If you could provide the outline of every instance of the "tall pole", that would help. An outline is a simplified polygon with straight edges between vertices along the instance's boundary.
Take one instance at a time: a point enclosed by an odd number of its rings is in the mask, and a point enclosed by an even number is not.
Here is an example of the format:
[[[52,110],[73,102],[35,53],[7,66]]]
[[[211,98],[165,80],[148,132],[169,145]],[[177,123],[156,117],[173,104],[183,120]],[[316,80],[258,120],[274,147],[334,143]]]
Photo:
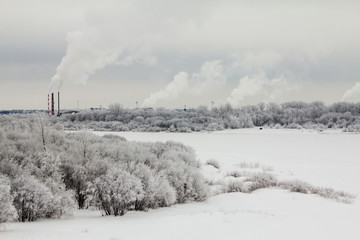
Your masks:
[[[58,90],[58,112],[57,116],[60,116],[60,93]]]
[[[54,107],[54,93],[51,93],[51,115],[54,115],[54,110],[55,112]]]

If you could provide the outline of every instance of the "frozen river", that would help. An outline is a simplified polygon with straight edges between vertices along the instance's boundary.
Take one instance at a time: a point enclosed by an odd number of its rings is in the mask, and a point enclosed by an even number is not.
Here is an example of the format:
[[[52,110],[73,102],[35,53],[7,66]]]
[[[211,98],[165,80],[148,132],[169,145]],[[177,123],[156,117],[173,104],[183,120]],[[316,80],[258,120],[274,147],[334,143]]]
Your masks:
[[[338,131],[320,132],[305,130],[269,129],[260,130],[256,128],[250,129],[229,130],[220,132],[188,133],[169,133],[165,132],[155,133],[133,132],[110,132],[124,137],[130,141],[149,141],[153,142],[158,141],[176,141],[181,142],[194,148],[200,161],[205,162],[210,159],[215,159],[219,161],[224,168],[232,169],[234,165],[244,162],[255,162],[274,167],[274,169],[282,178],[298,178],[316,185],[332,187],[339,190],[343,190],[358,194],[360,193],[360,134],[344,133]],[[107,132],[96,132],[97,136],[107,134]]]
[[[126,240],[155,239],[159,240],[172,239],[176,240],[191,239],[215,240],[222,239],[295,239],[358,240],[360,235],[360,206],[359,197],[351,204],[345,204],[316,195],[295,193],[279,189],[261,189],[250,194],[240,193],[220,194],[202,202],[175,205],[170,207],[140,212],[131,211],[122,217],[107,216],[103,218],[98,211],[84,210],[76,211],[75,216],[68,219],[41,220],[29,223],[8,223],[5,231],[0,231],[0,240],[32,239],[63,240]],[[122,136],[131,141],[177,141],[193,147],[196,151],[198,158],[204,163],[209,159],[217,159],[221,166],[221,170],[211,169],[223,173],[239,167],[239,163],[257,163],[273,167],[272,174],[280,178],[304,180],[316,186],[324,186],[346,191],[358,195],[360,180],[360,160],[359,155],[360,135],[335,132],[322,133],[296,130],[243,129],[210,133],[154,133],[124,132],[110,133]],[[211,166],[203,166],[203,172],[207,173]],[[107,134],[104,132],[94,132],[98,135]]]

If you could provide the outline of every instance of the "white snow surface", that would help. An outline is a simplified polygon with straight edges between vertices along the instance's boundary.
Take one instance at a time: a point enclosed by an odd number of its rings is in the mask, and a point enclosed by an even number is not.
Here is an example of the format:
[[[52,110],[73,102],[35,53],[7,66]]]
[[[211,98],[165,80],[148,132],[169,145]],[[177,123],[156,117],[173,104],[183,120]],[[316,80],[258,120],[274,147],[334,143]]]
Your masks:
[[[277,189],[261,189],[250,194],[238,193],[230,193],[214,196],[203,202],[177,205],[167,208],[157,209],[146,212],[129,212],[123,217],[101,216],[100,211],[78,210],[70,219],[44,219],[29,223],[7,223],[0,232],[0,240],[22,239],[20,240],[68,239],[108,240],[133,239],[263,239],[360,239],[360,202],[357,196],[353,204],[346,204],[314,195],[308,195]],[[218,180],[225,177],[226,173],[233,170],[255,171],[258,169],[244,169],[241,163],[259,163],[261,171],[269,171],[280,179],[297,179],[305,181],[315,186],[331,187],[337,190],[343,190],[356,195],[360,194],[360,159],[359,155],[360,135],[335,131],[318,132],[306,130],[260,129],[229,130],[210,133],[150,133],[126,132],[110,133],[125,137],[128,141],[177,141],[193,147],[200,161],[204,163],[210,159],[216,159],[221,165],[220,170],[206,164],[201,169],[208,180]],[[107,132],[94,132],[99,136]]]

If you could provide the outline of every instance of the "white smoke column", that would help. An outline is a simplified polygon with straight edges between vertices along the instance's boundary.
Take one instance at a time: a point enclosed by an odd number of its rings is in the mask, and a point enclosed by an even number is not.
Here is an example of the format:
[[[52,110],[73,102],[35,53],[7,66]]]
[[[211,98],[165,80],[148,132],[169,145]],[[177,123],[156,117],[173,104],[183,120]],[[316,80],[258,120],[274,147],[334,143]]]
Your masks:
[[[349,89],[345,92],[343,96],[342,101],[351,102],[360,102],[360,82],[358,82],[350,89]]]
[[[66,53],[57,69],[56,74],[51,79],[49,90],[50,92],[54,88],[60,89],[64,81],[72,81],[77,83],[86,84],[87,81],[90,75],[95,73],[96,71],[105,67],[105,66],[116,62],[121,51],[121,49],[111,46],[111,44],[105,45],[99,34],[95,34],[80,32],[69,32],[66,39],[68,44]]]
[[[199,73],[195,73],[192,75],[191,82],[192,88],[190,89],[194,95],[200,95],[207,91],[218,88],[220,86],[226,83],[226,77],[224,73],[224,67],[221,60],[216,60],[214,61],[207,61],[203,63],[200,69]]]
[[[237,87],[232,91],[230,95],[226,101],[234,106],[238,106],[242,104],[247,98],[252,97],[262,97],[264,102],[277,100],[276,99],[284,93],[293,90],[293,87],[291,87],[287,80],[283,77],[276,78],[272,79],[267,78],[264,72],[261,72],[257,74],[252,76],[246,76],[240,79]]]
[[[153,55],[154,49],[165,47],[172,48],[178,44],[182,36],[187,36],[188,31],[191,31],[197,17],[192,17],[180,10],[181,4],[175,6],[171,3],[166,1],[158,5],[151,2],[143,1],[104,1],[104,3],[98,4],[91,4],[84,9],[84,24],[80,32],[70,32],[67,36],[67,47],[66,54],[57,68],[56,73],[51,79],[49,90],[59,89],[65,80],[77,83],[86,84],[89,77],[97,71],[108,65],[113,64],[128,66],[137,63],[148,65],[155,65],[158,61]],[[190,25],[183,23],[188,21],[188,17],[191,17]]]
[[[201,67],[199,72],[192,74],[192,77],[189,79],[187,72],[181,72],[175,76],[173,81],[168,84],[165,88],[155,93],[152,93],[149,98],[145,99],[142,105],[144,107],[154,106],[158,101],[165,100],[170,100],[175,99],[185,92],[189,93],[194,96],[200,95],[207,91],[217,90],[219,86],[225,84],[226,78],[224,72],[224,68],[221,60],[216,60],[214,61],[207,61],[203,63]]]
[[[174,99],[179,96],[180,93],[185,89],[187,89],[189,84],[188,75],[186,72],[180,72],[179,74],[175,76],[173,81],[168,84],[165,88],[155,93],[152,93],[149,98],[145,99],[142,105],[142,107],[146,107],[153,106],[159,101],[167,99]]]

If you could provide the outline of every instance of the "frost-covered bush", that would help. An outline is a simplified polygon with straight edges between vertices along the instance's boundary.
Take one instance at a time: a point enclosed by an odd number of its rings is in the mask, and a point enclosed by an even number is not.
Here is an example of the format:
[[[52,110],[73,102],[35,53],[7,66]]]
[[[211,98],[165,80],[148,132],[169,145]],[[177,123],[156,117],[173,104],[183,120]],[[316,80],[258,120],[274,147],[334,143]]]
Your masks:
[[[279,182],[279,186],[292,192],[304,193],[305,194],[313,193],[313,186],[312,186],[309,184],[302,181],[294,180],[296,181],[284,181],[280,183]]]
[[[102,136],[104,137],[102,138],[113,139],[122,141],[126,141],[126,139],[124,137],[112,134],[106,134]]]
[[[231,181],[227,182],[227,183],[225,187],[225,192],[229,193],[230,192],[241,192],[245,193],[248,192],[248,188],[247,187],[244,183],[245,182],[239,181]]]
[[[10,182],[8,178],[0,173],[0,224],[4,222],[10,221],[16,218],[16,211],[13,205],[13,198],[11,194],[10,193]]]
[[[154,179],[154,183],[155,191],[154,198],[153,202],[150,202],[149,207],[153,208],[162,207],[166,207],[176,203],[176,192],[175,190],[170,184],[164,176],[160,174],[161,175],[156,175]]]
[[[220,169],[221,167],[220,163],[215,159],[210,159],[205,163],[208,165],[212,166],[217,169]]]
[[[355,196],[351,194],[341,191],[335,191],[334,189],[330,188],[317,187],[305,182],[297,180],[287,180],[279,181],[274,175],[264,172],[257,172],[259,173],[243,172],[244,173],[236,172],[232,172],[228,174],[235,177],[238,173],[242,176],[246,176],[246,178],[242,180],[237,179],[235,180],[225,181],[221,183],[222,187],[222,191],[219,193],[227,192],[225,193],[234,192],[251,193],[256,190],[266,188],[278,188],[285,189],[291,192],[306,194],[315,194],[325,198],[333,199],[337,201],[345,203],[350,203],[354,201]]]
[[[207,196],[207,185],[199,171],[200,163],[196,160],[194,149],[175,142],[159,143],[142,143],[128,142],[123,138],[110,135],[99,137],[87,132],[66,133],[57,127],[51,129],[42,118],[26,115],[23,120],[8,116],[4,117],[0,116],[2,139],[0,143],[0,172],[8,177],[11,187],[10,196],[17,211],[19,221],[32,221],[42,217],[59,217],[70,215],[75,208],[94,207],[101,209],[107,214],[121,215],[130,210],[146,210],[150,208],[166,207],[176,203],[205,200]],[[157,124],[161,127],[166,116],[163,116]],[[134,122],[142,122],[141,117]],[[56,122],[53,117],[47,120]],[[95,119],[102,117],[93,115]]]
[[[251,192],[252,192],[258,189],[273,187],[277,186],[278,182],[276,178],[273,175],[265,173],[259,173],[249,178],[247,181],[252,183],[248,186],[248,191]]]
[[[347,126],[345,130],[344,128],[344,131],[351,132],[353,132],[360,133],[360,119],[357,119],[355,122]]]
[[[0,145],[2,143],[4,139],[4,135],[0,127]]]
[[[239,167],[244,168],[249,168],[251,169],[260,168],[260,164],[257,162],[240,162],[242,163],[238,164]]]
[[[171,186],[176,190],[176,203],[182,203],[190,201],[201,201],[207,198],[208,194],[208,187],[203,177],[199,172],[200,164],[195,158],[194,152],[192,148],[187,147],[182,144],[173,142],[168,142],[164,144],[160,143],[153,145],[151,150],[159,157],[159,160],[154,162],[149,162],[155,170],[159,172],[163,172]]]
[[[330,188],[325,188],[312,186],[311,184],[302,181],[296,180],[292,180],[294,181],[285,181],[279,182],[279,187],[288,190],[292,192],[295,192],[307,194],[315,194],[325,198],[333,199],[340,202],[347,203],[351,203],[355,197],[354,195],[341,191],[335,191],[334,189]]]
[[[201,201],[207,198],[207,186],[203,178],[199,173],[190,171],[190,172],[186,170],[185,166],[181,164],[177,165],[173,164],[164,170],[165,174],[166,173],[168,181],[170,182],[171,186],[175,188],[177,195],[177,203],[181,203],[193,201]]]
[[[66,186],[68,189],[72,189],[75,193],[75,194],[77,201],[78,206],[80,209],[84,207],[86,192],[85,194],[87,183],[88,171],[86,167],[78,164],[64,163],[61,167],[64,177],[64,182]]]
[[[54,181],[54,180],[50,178],[44,181],[44,185],[49,188],[53,196],[52,200],[51,198],[50,206],[47,213],[46,217],[57,218],[71,216],[73,212],[76,208],[76,205],[75,194],[73,190],[66,190],[65,188],[65,184],[61,182]]]
[[[28,221],[33,221],[40,217],[45,217],[49,215],[51,211],[51,203],[54,197],[51,192],[47,187],[32,176],[28,175],[20,176],[14,180],[12,184],[12,188],[14,199],[14,205],[18,214],[18,219],[23,222]]]
[[[227,172],[227,176],[230,176],[236,178],[243,177],[244,175],[242,172],[235,170],[233,171],[232,171],[228,173]]]
[[[144,197],[144,192],[142,188],[140,179],[137,178],[129,173],[122,170],[113,170],[104,175],[96,178],[93,182],[89,184],[87,191],[89,195],[89,203],[95,204],[99,209],[103,210],[106,215],[110,215],[121,216],[125,214],[129,210],[135,207],[135,203],[142,200]]]
[[[176,202],[176,194],[175,190],[169,183],[162,172],[157,173],[153,170],[152,170],[147,166],[143,164],[139,164],[133,167],[131,174],[132,174],[141,180],[142,186],[144,191],[144,195],[143,199],[136,200],[135,206],[135,210],[146,210],[150,208],[166,207],[171,205]]]

